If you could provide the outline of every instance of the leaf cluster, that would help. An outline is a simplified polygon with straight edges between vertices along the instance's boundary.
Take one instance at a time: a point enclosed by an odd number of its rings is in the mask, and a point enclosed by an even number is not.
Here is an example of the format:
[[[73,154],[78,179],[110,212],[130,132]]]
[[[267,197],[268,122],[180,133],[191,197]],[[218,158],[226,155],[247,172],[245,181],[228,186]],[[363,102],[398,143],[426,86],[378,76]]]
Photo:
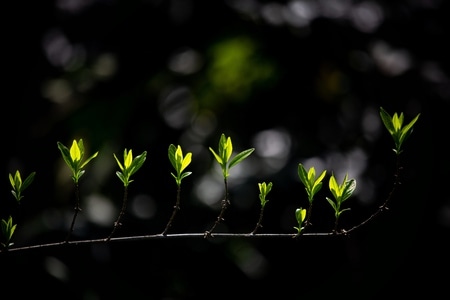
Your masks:
[[[72,173],[72,178],[75,183],[78,183],[80,178],[86,172],[83,169],[90,161],[98,155],[98,152],[96,152],[85,160],[83,161],[85,150],[83,140],[79,138],[78,142],[74,139],[70,149],[66,146],[60,142],[57,142],[57,145],[61,153],[64,160],[70,169]]]
[[[230,137],[226,137],[225,134],[221,134],[220,141],[219,139],[218,149],[216,153],[210,146],[209,149],[213,154],[216,160],[221,167],[224,179],[227,179],[229,176],[229,171],[231,168],[239,163],[249,156],[255,149],[251,148],[243,151],[237,154],[230,160],[233,150],[233,146]]]
[[[116,174],[123,183],[126,188],[134,180],[131,180],[131,176],[139,170],[142,166],[146,159],[147,152],[145,151],[139,155],[133,158],[132,149],[128,151],[125,147],[123,155],[123,165],[119,160],[115,154],[113,154],[116,161],[121,171],[117,171]]]
[[[34,179],[36,172],[34,172],[30,173],[28,177],[23,181],[22,182],[21,176],[19,171],[18,169],[14,175],[10,174],[9,175],[9,179],[13,189],[12,188],[11,192],[15,199],[19,202],[24,197],[22,194],[25,189],[31,184]]]
[[[168,156],[171,163],[176,172],[175,174],[171,173],[176,182],[177,186],[180,186],[182,179],[192,174],[192,172],[183,172],[186,168],[192,161],[192,153],[188,152],[184,157],[182,149],[180,145],[176,146],[170,143],[168,151]]]
[[[395,113],[392,116],[381,107],[380,108],[380,116],[383,123],[394,140],[395,146],[394,152],[398,155],[402,152],[402,146],[405,141],[411,134],[413,130],[413,126],[417,121],[420,115],[420,113],[415,116],[409,123],[403,126],[404,120],[404,114],[402,113],[399,114]]]
[[[334,198],[334,200],[330,198],[326,197],[326,199],[333,208],[335,212],[336,221],[344,211],[350,210],[350,208],[342,209],[341,208],[342,203],[350,197],[356,188],[356,179],[348,179],[348,174],[346,174],[341,184],[339,185],[336,180],[334,174],[330,177],[329,184],[329,188]]]

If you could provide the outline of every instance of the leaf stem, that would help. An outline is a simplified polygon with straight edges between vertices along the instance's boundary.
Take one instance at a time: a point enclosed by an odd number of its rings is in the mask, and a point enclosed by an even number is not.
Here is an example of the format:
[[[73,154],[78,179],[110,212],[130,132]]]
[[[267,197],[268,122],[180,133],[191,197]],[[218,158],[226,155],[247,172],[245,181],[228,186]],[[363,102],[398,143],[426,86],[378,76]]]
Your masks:
[[[221,202],[221,210],[216,220],[210,229],[210,230],[205,232],[204,235],[205,238],[212,235],[210,234],[215,230],[216,226],[220,224],[224,219],[223,217],[228,207],[231,203],[229,199],[228,198],[228,183],[226,178],[224,178],[225,190],[225,200],[224,198]]]
[[[76,201],[76,205],[74,208],[74,213],[71,225],[65,240],[66,244],[70,239],[71,235],[73,232],[75,223],[78,213],[82,210],[80,204],[79,190],[79,186],[78,182],[75,182],[75,187]]]
[[[164,230],[161,234],[165,236],[167,232],[172,225],[172,224],[177,213],[180,209],[180,201],[181,187],[179,184],[177,187],[177,194],[176,203],[174,207],[173,206],[173,211],[171,216]]]
[[[343,235],[344,234],[348,234],[369,222],[380,214],[380,213],[389,209],[387,205],[392,198],[394,193],[397,189],[398,186],[401,185],[400,177],[400,173],[403,168],[400,164],[400,155],[397,151],[396,153],[396,165],[393,177],[394,177],[394,180],[393,185],[387,197],[382,205],[371,215],[366,219],[360,223],[347,230],[342,230]]]
[[[263,227],[262,224],[263,215],[265,206],[261,206],[260,211],[259,218],[257,223],[254,229],[251,233],[252,235],[256,234],[256,233],[258,229]]]
[[[109,241],[114,234],[117,229],[122,225],[120,222],[122,218],[125,213],[127,205],[128,195],[128,187],[126,186],[124,186],[124,193],[122,207],[118,216],[117,220],[115,221],[113,229],[109,236],[106,239],[106,241]]]

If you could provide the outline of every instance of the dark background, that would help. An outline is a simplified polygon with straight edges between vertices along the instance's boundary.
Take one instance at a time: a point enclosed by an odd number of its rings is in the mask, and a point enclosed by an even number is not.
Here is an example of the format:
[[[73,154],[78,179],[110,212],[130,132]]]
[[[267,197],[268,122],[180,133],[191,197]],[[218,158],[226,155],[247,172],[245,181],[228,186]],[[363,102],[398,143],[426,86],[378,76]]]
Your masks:
[[[357,191],[344,205],[352,209],[342,215],[341,228],[349,228],[370,216],[387,197],[392,187],[395,161],[393,141],[379,120],[380,105],[390,113],[405,113],[405,124],[421,113],[412,135],[405,143],[401,159],[401,185],[391,200],[389,210],[348,237],[258,238],[203,239],[199,238],[157,240],[36,249],[0,254],[2,286],[13,297],[29,295],[54,299],[228,299],[232,297],[263,297],[317,299],[329,298],[374,299],[391,296],[407,297],[421,292],[432,298],[448,292],[448,242],[450,223],[450,201],[445,186],[449,164],[445,145],[450,92],[448,29],[448,2],[436,0],[384,1],[159,1],[62,0],[58,1],[31,1],[5,5],[2,32],[3,150],[0,213],[2,220],[12,215],[18,225],[13,241],[15,247],[63,241],[73,216],[74,186],[57,146],[57,140],[70,147],[72,140],[82,138],[86,147],[86,157],[99,150],[99,156],[89,163],[80,182],[81,210],[72,239],[96,239],[108,236],[121,204],[124,186],[114,174],[118,169],[112,153],[121,158],[124,148],[132,149],[135,156],[147,150],[147,160],[129,187],[129,207],[117,236],[156,234],[162,232],[172,211],[176,190],[167,153],[169,144],[181,145],[185,152],[193,152],[192,175],[183,180],[181,209],[169,233],[201,233],[209,228],[219,212],[219,202],[223,194],[223,180],[208,146],[216,150],[221,133],[231,137],[235,153],[255,146],[253,155],[230,171],[230,207],[217,232],[251,233],[259,216],[258,182],[273,182],[274,186],[269,196],[260,233],[294,233],[296,207],[307,207],[307,199],[297,174],[298,163],[328,171],[323,190],[315,198],[311,232],[329,232],[333,225],[333,211],[327,202],[329,177],[333,171],[340,182],[346,172],[357,181]],[[23,179],[34,170],[37,175],[18,206],[12,197],[8,174],[20,170]]]

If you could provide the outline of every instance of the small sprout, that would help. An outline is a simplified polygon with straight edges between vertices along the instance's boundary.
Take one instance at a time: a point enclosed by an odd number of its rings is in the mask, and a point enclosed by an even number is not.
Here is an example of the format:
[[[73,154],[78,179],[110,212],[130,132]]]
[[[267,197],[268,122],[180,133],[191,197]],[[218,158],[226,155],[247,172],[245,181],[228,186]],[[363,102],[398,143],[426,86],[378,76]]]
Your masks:
[[[403,126],[404,118],[404,114],[402,113],[399,115],[396,113],[392,116],[388,113],[380,106],[380,116],[382,121],[394,140],[395,146],[394,152],[398,155],[402,152],[401,148],[403,143],[411,134],[413,130],[413,126],[419,118],[420,113],[408,124],[405,126]]]
[[[260,193],[259,196],[261,203],[261,207],[265,207],[266,203],[270,200],[266,199],[266,198],[268,194],[271,190],[273,185],[272,182],[267,183],[265,182],[261,182],[263,183],[258,183]]]
[[[329,188],[334,197],[334,201],[326,196],[326,199],[335,211],[335,226],[334,230],[337,231],[337,226],[338,220],[341,214],[345,211],[350,210],[350,208],[342,209],[341,208],[342,203],[350,197],[354,191],[356,187],[356,179],[348,179],[348,174],[346,174],[340,186],[339,184],[338,184],[334,175],[334,174],[330,177],[329,184]]]
[[[209,149],[213,154],[220,166],[221,166],[224,179],[229,178],[229,171],[231,168],[239,163],[249,156],[255,149],[253,148],[248,149],[241,152],[236,155],[230,160],[232,154],[233,148],[230,136],[228,138],[222,133],[219,143],[218,148],[218,152],[215,152],[210,146]]]
[[[1,229],[3,234],[5,238],[5,242],[0,244],[6,249],[13,245],[13,243],[10,243],[11,240],[17,225],[13,223],[13,220],[11,216],[9,216],[8,220],[2,219],[1,222]]]
[[[61,153],[64,160],[72,172],[72,178],[75,184],[76,188],[76,205],[74,209],[75,211],[70,228],[68,234],[66,238],[67,243],[73,230],[78,213],[81,211],[79,195],[79,189],[78,185],[80,177],[86,172],[83,169],[88,163],[98,155],[98,152],[96,152],[87,159],[83,161],[84,155],[84,144],[82,139],[79,139],[78,142],[74,139],[70,148],[70,149],[64,145],[60,142],[57,142],[57,145]]]
[[[133,180],[130,179],[132,175],[138,171],[142,166],[146,159],[146,150],[141,154],[137,156],[133,159],[132,150],[127,151],[127,149],[124,150],[123,159],[124,160],[123,164],[121,163],[115,154],[113,154],[115,159],[121,171],[117,171],[116,174],[123,183],[126,188]]]
[[[173,210],[172,214],[164,230],[161,235],[165,235],[171,226],[178,210],[180,210],[180,205],[181,181],[186,177],[192,174],[192,172],[183,172],[187,166],[191,163],[192,157],[192,153],[188,152],[185,157],[183,155],[182,148],[178,144],[177,148],[174,144],[169,145],[168,154],[169,159],[177,174],[171,173],[171,174],[175,180],[178,188],[177,193],[176,203]]]
[[[125,147],[123,155],[123,165],[119,160],[115,154],[113,154],[116,161],[121,171],[117,171],[116,174],[121,181],[123,182],[124,186],[124,194],[123,198],[122,207],[120,211],[117,219],[114,224],[113,230],[107,238],[106,240],[109,241],[117,229],[117,228],[121,226],[120,222],[122,217],[125,213],[127,205],[128,199],[128,186],[134,180],[131,180],[131,176],[139,170],[142,166],[146,159],[147,152],[145,151],[139,155],[134,158],[131,149],[128,152]]]
[[[296,236],[299,236],[304,228],[303,225],[304,222],[306,217],[306,209],[304,209],[301,207],[295,210],[295,216],[298,223],[298,227],[295,227],[293,228],[297,230],[297,232]]]
[[[84,152],[84,147],[83,140],[79,138],[79,141],[74,140],[70,149],[61,143],[57,142],[58,147],[61,152],[63,158],[66,163],[69,167],[72,172],[72,178],[75,183],[77,183],[81,177],[85,172],[83,169],[90,161],[98,155],[98,152],[96,152],[91,156],[83,162]]]
[[[251,148],[243,151],[239,153],[232,158],[231,159],[233,150],[232,142],[230,137],[226,137],[223,133],[220,138],[217,152],[210,147],[209,146],[209,151],[210,150],[221,167],[224,180],[225,188],[225,199],[222,200],[221,210],[214,224],[209,231],[205,231],[205,237],[209,236],[210,234],[215,228],[223,219],[223,215],[227,209],[230,202],[228,198],[228,188],[227,179],[229,176],[229,171],[232,167],[236,165],[252,154],[255,149]]]
[[[321,189],[323,184],[322,181],[326,174],[326,170],[322,171],[320,175],[316,177],[316,172],[314,167],[310,167],[308,172],[305,168],[300,162],[298,168],[298,175],[301,181],[305,187],[306,192],[308,196],[309,206],[307,213],[307,217],[305,222],[306,226],[311,225],[310,220],[312,212],[312,208],[314,197]]]
[[[21,176],[19,171],[17,170],[14,176],[10,173],[9,175],[9,179],[13,189],[11,192],[15,198],[18,202],[24,197],[22,194],[25,189],[31,184],[34,179],[36,172],[33,172],[22,182]]]
[[[252,232],[252,234],[255,234],[258,229],[258,228],[262,227],[262,222],[265,205],[270,201],[266,198],[268,194],[271,190],[273,185],[272,182],[267,183],[265,182],[261,182],[263,183],[258,183],[259,190],[260,192],[259,196],[261,203],[260,213],[258,222],[257,222],[256,226]]]
[[[188,152],[185,157],[183,154],[182,149],[180,145],[179,144],[176,148],[175,145],[171,144],[169,147],[168,154],[169,159],[176,172],[176,174],[172,173],[171,174],[174,178],[178,187],[179,185],[180,187],[182,179],[192,174],[192,172],[183,172],[187,166],[191,163],[192,157],[192,153]]]
[[[322,187],[322,181],[326,174],[326,170],[325,170],[317,177],[316,178],[315,168],[311,167],[308,172],[306,170],[302,164],[300,163],[298,166],[298,175],[301,181],[304,185],[307,193],[310,204],[312,203],[316,194]]]

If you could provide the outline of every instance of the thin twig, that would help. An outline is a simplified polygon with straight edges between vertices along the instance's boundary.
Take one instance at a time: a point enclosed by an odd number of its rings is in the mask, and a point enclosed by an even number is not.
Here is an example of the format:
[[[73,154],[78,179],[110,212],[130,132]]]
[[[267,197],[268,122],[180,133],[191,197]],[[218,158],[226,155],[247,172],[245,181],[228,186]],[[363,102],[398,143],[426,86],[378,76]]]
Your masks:
[[[173,211],[171,216],[164,230],[161,234],[165,236],[167,232],[171,226],[175,217],[177,213],[180,209],[180,199],[181,187],[182,186],[178,185],[177,190],[177,194],[176,203],[174,207],[173,206]]]
[[[127,194],[128,190],[127,186],[124,186],[124,193],[122,207],[117,219],[115,223],[112,231],[108,237],[107,236],[106,241],[109,241],[115,232],[122,224],[120,223],[121,219],[125,213],[127,205]]]
[[[401,184],[400,179],[400,173],[403,168],[400,165],[400,158],[398,153],[396,156],[396,165],[394,175],[394,180],[392,188],[384,202],[381,206],[379,206],[377,210],[365,220],[351,228],[347,230],[343,230],[339,233],[344,234],[348,234],[366,224],[379,215],[380,213],[389,209],[387,205],[392,198],[394,193],[397,189],[397,187]]]
[[[251,233],[251,234],[255,234],[256,233],[258,229],[263,227],[262,224],[263,215],[264,211],[264,206],[261,206],[259,218],[257,223],[254,229]]]
[[[74,213],[71,225],[65,240],[65,242],[68,242],[74,229],[75,222],[78,214],[81,210],[79,194],[79,186],[77,182],[75,184],[76,201],[76,205],[74,208]]]
[[[223,217],[229,205],[231,204],[229,199],[228,198],[228,186],[226,178],[224,179],[225,189],[225,200],[224,198],[221,202],[221,210],[216,220],[212,226],[209,231],[205,231],[204,236],[205,238],[212,235],[210,234],[215,230],[216,226],[220,224],[224,219]]]
[[[148,240],[192,238],[204,238],[204,233],[180,233],[176,234],[168,234],[164,235],[158,234],[121,237],[111,237],[108,241],[103,238],[98,239],[82,240],[65,242],[59,242],[35,245],[4,249],[0,249],[0,253],[13,252],[54,247],[65,246],[76,246],[86,244],[99,244],[109,242],[130,242]],[[238,233],[215,233],[214,236],[210,235],[209,238],[277,238],[291,238],[295,237],[295,234],[260,234]],[[323,232],[321,233],[308,233],[302,234],[302,237],[324,237],[334,235],[331,233]]]

